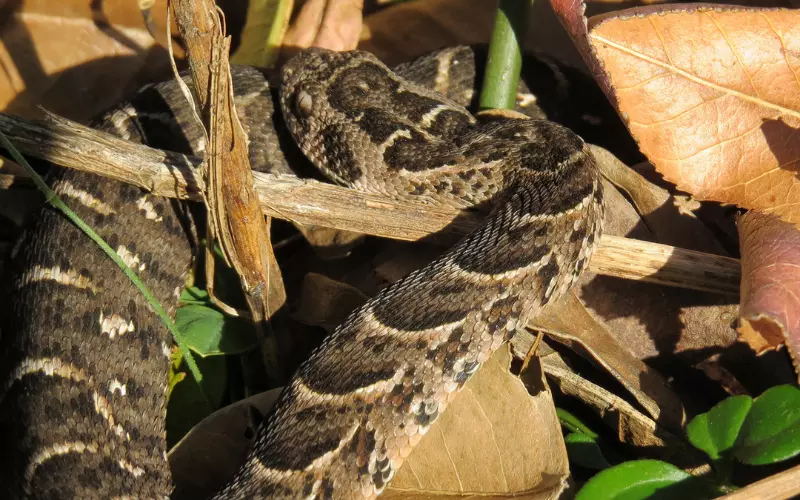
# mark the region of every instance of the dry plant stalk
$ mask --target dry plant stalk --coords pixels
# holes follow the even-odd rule
[[[778,473],[739,489],[723,497],[719,497],[718,500],[783,500],[792,498],[796,498],[800,481],[800,464],[787,470]]]
[[[0,113],[0,128],[23,153],[63,166],[101,175],[142,187],[159,196],[202,201],[201,189],[204,184],[193,169],[202,162],[195,157],[159,150],[124,140],[50,114],[47,122],[35,122]],[[377,195],[290,176],[277,176],[254,172],[255,189],[260,199],[262,212],[267,215],[291,220],[301,224],[325,226],[395,239],[414,241],[439,232],[462,235],[474,228],[479,218],[453,210],[396,201]],[[649,242],[605,235],[589,264],[592,272],[676,287],[736,295],[741,274],[738,260]],[[0,183],[10,183],[17,177],[0,175]]]
[[[247,302],[255,324],[264,326],[287,301],[281,275],[269,239],[269,225],[264,223],[249,162],[247,137],[235,111],[229,61],[230,37],[224,36],[217,7],[211,0],[190,1],[174,0],[173,4],[178,28],[187,47],[188,59],[201,115],[209,137],[206,153],[205,196],[209,217],[209,226],[228,264],[235,269],[240,277]],[[265,336],[264,354],[269,375],[278,380],[282,379],[274,335]],[[210,254],[205,262],[214,263]],[[213,283],[213,278],[209,277],[209,284]]]

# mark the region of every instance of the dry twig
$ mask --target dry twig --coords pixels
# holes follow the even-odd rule
[[[204,193],[209,215],[209,226],[227,261],[238,273],[255,325],[262,326],[287,302],[281,276],[269,237],[269,223],[263,224],[248,157],[247,138],[234,108],[229,59],[230,37],[225,37],[218,10],[212,0],[191,1],[174,0],[177,25],[186,44],[189,63],[201,117],[208,133],[207,164]],[[275,380],[282,380],[273,333],[264,337],[268,343],[264,350],[268,373]],[[213,263],[213,258],[206,258],[207,263]]]
[[[24,120],[5,114],[0,114],[0,129],[10,137],[22,152],[60,165],[106,176],[151,190],[156,195],[185,199],[202,200],[199,189],[203,184],[194,169],[201,161],[194,157],[158,150],[129,142],[52,115],[48,122],[40,123]],[[474,228],[479,219],[469,212],[460,214],[455,210],[397,201],[381,196],[288,176],[275,176],[253,172],[254,179],[263,214],[290,219],[301,224],[315,224],[401,240],[415,240],[440,232],[462,235]],[[590,270],[602,274],[718,293],[737,294],[740,277],[739,260],[642,241],[605,235],[601,240],[600,246],[590,262]]]

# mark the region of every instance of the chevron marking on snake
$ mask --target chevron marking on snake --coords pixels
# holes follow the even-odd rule
[[[79,189],[70,183],[64,181],[56,184],[53,189],[59,194],[76,200],[82,205],[102,215],[108,215],[116,213],[114,209],[109,205],[105,203],[86,191]]]
[[[32,494],[30,489],[36,469],[52,458],[71,453],[76,453],[81,454],[86,452],[93,453],[97,453],[98,449],[96,445],[92,443],[85,443],[78,441],[72,441],[52,445],[42,448],[32,456],[25,470],[26,488],[27,494]]]
[[[48,268],[42,267],[37,265],[22,275],[19,281],[19,287],[34,283],[45,281],[53,281],[63,285],[91,291],[93,293],[99,293],[99,288],[94,285],[89,278],[80,274],[74,270],[70,269],[63,270],[58,265]]]

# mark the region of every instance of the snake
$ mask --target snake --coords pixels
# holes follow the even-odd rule
[[[367,51],[336,52],[315,48],[302,51],[283,66],[279,85],[272,89],[265,71],[235,65],[232,70],[236,108],[248,136],[250,161],[255,170],[281,172],[300,153],[335,183],[400,200],[479,211],[487,215],[479,227],[425,267],[388,286],[350,314],[300,366],[259,428],[245,463],[214,499],[281,498],[328,499],[374,498],[382,493],[411,451],[481,365],[535,314],[570,288],[585,269],[602,231],[603,195],[595,160],[582,139],[568,128],[545,119],[476,118],[463,105],[473,97],[474,57],[468,46],[446,49],[392,70]],[[135,288],[102,252],[61,215],[45,206],[13,247],[1,294],[11,313],[0,316],[0,480],[0,490],[10,498],[167,498],[173,488],[167,463],[164,420],[171,341],[167,331]],[[54,190],[137,272],[170,314],[174,313],[198,241],[190,210],[181,202],[157,197],[137,187],[68,169],[56,169],[49,178]],[[93,123],[98,129],[159,148],[203,154],[203,132],[190,116],[176,82],[149,86]]]

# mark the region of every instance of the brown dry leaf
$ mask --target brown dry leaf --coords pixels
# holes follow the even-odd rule
[[[729,347],[736,341],[736,334],[731,325],[736,314],[735,297],[669,288],[652,284],[585,273],[578,288],[580,297],[594,315],[598,316],[620,344],[624,345],[635,357],[647,361],[669,378],[685,374],[687,361],[690,365],[703,361]],[[606,214],[604,225],[606,234],[666,243],[689,243],[690,248],[708,250],[717,246],[712,233],[696,221],[677,214],[673,206],[673,198],[659,195],[662,205],[653,211],[652,195],[661,190],[654,186],[630,188],[632,184],[651,184],[632,170],[628,175],[638,178],[626,181],[632,199],[637,205],[652,210],[647,216],[639,215],[628,200],[610,184],[605,185]],[[684,231],[693,237],[689,242],[681,235]],[[676,388],[683,398],[687,396],[686,392]],[[661,218],[660,213],[670,214]]]
[[[7,5],[1,34],[0,61],[4,70],[0,82],[0,105],[5,111],[28,117],[42,115],[35,107],[40,105],[58,114],[75,119],[86,119],[117,102],[125,95],[160,75],[169,74],[167,51],[158,46],[147,31],[135,2],[127,0],[113,0],[102,2],[89,2],[82,0],[65,0],[56,2],[27,2],[10,12],[14,5]],[[157,25],[164,26],[164,7],[153,9]]]
[[[685,372],[686,364],[675,358],[684,357],[691,364],[701,361],[728,347],[736,341],[736,335],[731,325],[736,313],[735,298],[687,290],[681,290],[648,283],[602,276],[586,272],[575,290],[591,312],[600,319],[616,340],[637,358],[651,362],[669,378]],[[673,224],[675,217],[648,217],[647,224],[620,192],[609,184],[605,185],[606,212],[605,234],[658,242],[651,230],[651,224]],[[697,239],[693,246],[710,247],[714,245],[714,238],[709,232],[703,233],[697,225],[686,223]],[[656,230],[663,237],[672,239],[675,235],[667,226]],[[642,192],[649,193],[649,189],[631,189],[632,195],[641,196]],[[669,197],[664,206],[655,211],[671,210]],[[649,202],[641,199],[637,204],[645,207]],[[639,178],[637,182],[646,183],[645,179]]]
[[[292,316],[300,323],[313,326],[318,325],[331,332],[344,321],[351,312],[368,300],[367,296],[354,287],[342,282],[334,280],[321,274],[310,272],[304,276],[302,290],[296,310]]]
[[[800,355],[800,232],[793,226],[775,217],[749,211],[738,220],[743,270],[742,289],[738,331],[744,341],[759,353],[775,348],[785,342],[797,368]]]
[[[618,342],[605,326],[589,313],[573,290],[557,301],[550,304],[529,323],[529,327],[547,332],[549,337],[567,345],[574,351],[591,357],[618,380],[634,397],[654,419],[675,432],[679,432],[685,422],[685,413],[679,397],[672,390],[665,379],[657,372],[632,355],[626,347]]]
[[[609,96],[615,102],[642,150],[668,180],[699,198],[721,201],[776,214],[796,224],[800,224],[800,142],[797,138],[800,113],[800,11],[783,9],[748,9],[732,6],[681,6],[637,8],[592,18],[587,29],[582,14],[583,5],[577,0],[552,0],[553,4]]]
[[[291,51],[313,46],[342,51],[354,49],[357,45],[362,28],[362,20],[363,0],[307,0],[301,8],[295,20],[289,28],[283,40],[284,46]]]
[[[350,254],[353,248],[364,242],[364,234],[356,232],[336,229],[317,225],[306,225],[296,224],[295,226],[298,230],[312,247],[317,256],[324,260],[333,260],[345,257]]]
[[[218,491],[230,480],[244,461],[248,451],[252,444],[254,425],[260,423],[256,419],[261,415],[265,415],[275,403],[282,389],[277,388],[234,403],[215,412],[201,421],[179,442],[169,451],[168,458],[177,492],[181,494],[180,498],[205,498]],[[254,415],[252,409],[257,410]]]
[[[511,357],[508,347],[504,345],[465,386],[446,411],[434,424],[400,469],[381,498],[393,499],[448,498],[472,498],[478,496],[485,499],[514,498],[539,499],[557,498],[565,486],[569,472],[566,450],[550,392],[541,377],[531,383],[535,395],[529,394],[523,383],[508,372]]]
[[[644,222],[660,243],[720,255],[726,255],[721,246],[716,240],[702,221],[695,217],[691,211],[686,212],[677,198],[670,195],[667,190],[648,181],[640,174],[623,163],[607,150],[594,145],[590,146],[603,176],[617,187],[626,193]]]
[[[465,2],[458,0],[432,0],[423,2],[409,2],[391,6],[366,18],[359,48],[372,52],[389,66],[407,61],[436,49],[459,44],[485,43],[489,39],[496,8],[496,0],[487,0]]]
[[[575,398],[585,403],[602,418],[605,424],[614,431],[620,442],[640,448],[643,454],[649,457],[668,461],[690,469],[697,473],[709,470],[703,455],[689,446],[659,423],[639,411],[623,399],[575,373],[564,361],[559,354],[546,348],[541,360],[545,374],[555,382],[559,390],[564,394]]]

